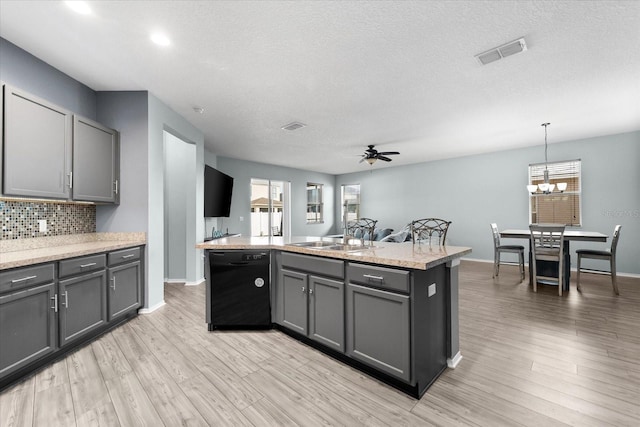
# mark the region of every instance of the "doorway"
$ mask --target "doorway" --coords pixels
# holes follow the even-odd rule
[[[289,204],[290,182],[253,178],[251,180],[251,210],[250,214],[251,224],[251,236],[279,236],[290,237],[290,211]]]

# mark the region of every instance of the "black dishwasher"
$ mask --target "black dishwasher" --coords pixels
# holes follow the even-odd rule
[[[223,251],[208,250],[206,270],[207,276],[207,314],[208,330],[223,329],[263,329],[271,327],[270,291],[270,259],[269,251],[249,250]]]

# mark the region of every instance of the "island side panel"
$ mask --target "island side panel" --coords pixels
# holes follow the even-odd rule
[[[447,306],[447,366],[451,368],[455,368],[462,358],[459,346],[459,298],[458,291],[459,287],[458,278],[460,259],[456,258],[446,263],[448,288],[447,298],[448,296]]]

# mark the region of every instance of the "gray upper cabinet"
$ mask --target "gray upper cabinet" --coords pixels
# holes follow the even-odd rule
[[[109,203],[117,203],[119,191],[119,137],[117,131],[110,129],[90,120],[76,115],[73,120],[73,172],[72,195],[73,200]]]
[[[6,195],[68,199],[70,194],[71,165],[72,157],[72,113],[41,99],[7,85],[4,85],[4,126],[3,193]]]

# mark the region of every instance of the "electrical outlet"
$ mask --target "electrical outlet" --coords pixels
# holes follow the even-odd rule
[[[47,232],[47,223],[46,219],[44,220],[38,220],[39,228],[39,232],[43,233]]]
[[[428,297],[430,297],[436,294],[436,283],[432,283],[434,284],[429,285],[428,290]]]
[[[240,216],[239,219],[240,222],[243,222],[244,221],[244,217],[242,216]]]

